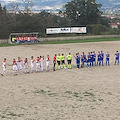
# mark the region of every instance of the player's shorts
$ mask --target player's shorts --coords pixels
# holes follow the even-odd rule
[[[62,64],[65,64],[65,60],[62,60]]]
[[[27,67],[25,64],[24,69],[28,69],[28,65]]]
[[[109,61],[109,58],[106,58],[106,61]]]
[[[31,64],[31,68],[34,68],[34,64]]]
[[[17,65],[13,65],[13,71],[17,71]]]
[[[101,58],[101,61],[103,61],[103,58]]]
[[[90,63],[91,61],[91,59],[89,59],[85,62]]]
[[[95,61],[94,60],[93,56],[91,59],[91,62]]]
[[[76,64],[80,64],[80,60],[76,60]]]
[[[40,67],[43,67],[43,63],[41,63]]]
[[[71,60],[68,60],[68,64],[71,64]]]
[[[85,59],[83,59],[84,64],[87,60]]]
[[[19,65],[17,66],[18,70],[22,70],[22,65]]]
[[[53,64],[56,64],[56,61],[53,61]]]
[[[3,71],[5,72],[6,71],[6,67],[3,67]]]
[[[101,61],[101,57],[100,59],[99,57],[97,61]]]
[[[116,60],[119,60],[119,57],[116,57]]]
[[[36,64],[36,68],[40,69],[40,64]]]
[[[81,59],[81,63],[83,63],[83,59]]]
[[[49,63],[51,62],[47,61],[46,64],[46,66],[49,66]]]
[[[93,58],[93,62],[97,61],[96,60],[96,58]]]
[[[60,65],[60,61],[57,61],[58,65]]]

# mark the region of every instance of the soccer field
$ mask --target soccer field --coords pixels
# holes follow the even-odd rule
[[[115,56],[116,50],[120,51],[120,41],[110,41],[108,42],[77,43],[65,44],[53,44],[39,45],[41,44],[35,45],[25,45],[5,47],[0,47],[1,55],[0,53],[1,62],[4,57],[8,58],[7,59],[7,76],[5,77],[0,76],[0,120],[61,120],[120,120],[120,112],[119,108],[120,104],[120,70],[119,72],[120,66],[118,65],[114,65]],[[90,51],[95,51],[97,52],[102,50],[105,54],[108,50],[110,54],[110,66],[102,66],[92,67],[88,69],[87,67],[80,69],[75,69],[76,63],[74,57],[72,63],[73,69],[69,69],[58,70],[54,72],[52,70],[53,65],[52,61],[54,54],[63,53],[67,56],[70,51],[73,57],[76,52],[82,53],[84,51],[86,55]],[[34,56],[35,60],[39,55],[44,55],[46,60],[46,56],[50,55],[50,72],[44,72],[29,74],[24,74],[13,76],[12,69],[12,61],[14,57],[16,60],[19,55],[23,60],[26,56],[30,62],[30,56]],[[44,70],[45,68],[45,61],[44,59]],[[0,71],[2,71],[2,67],[0,67]]]

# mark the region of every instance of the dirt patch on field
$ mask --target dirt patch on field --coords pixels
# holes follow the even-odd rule
[[[1,62],[4,57],[8,58],[7,59],[7,77],[0,77],[0,120],[60,120],[120,120],[120,108],[119,110],[120,102],[120,70],[119,72],[120,66],[118,65],[114,65],[115,54],[116,50],[120,50],[120,42],[103,42],[101,43],[95,43],[73,44],[49,45],[37,45],[8,47],[4,47],[0,48],[1,54],[0,53]],[[110,66],[104,66],[88,68],[86,67],[82,69],[77,70],[75,67],[75,62],[74,58],[72,64],[74,68],[70,70],[66,69],[60,70],[53,72],[52,69],[53,63],[52,65],[52,60],[55,53],[64,53],[65,57],[70,51],[73,57],[76,52],[82,53],[84,51],[87,55],[88,51],[94,51],[98,52],[99,50],[103,50],[105,54],[108,50],[110,54]],[[50,66],[50,72],[43,72],[24,75],[13,76],[12,69],[12,59],[20,56],[23,60],[26,56],[30,61],[30,57],[33,55],[35,59],[37,56],[44,55],[46,59],[46,54],[49,54],[51,59]],[[44,70],[45,68],[45,60],[44,62]],[[0,67],[0,70],[2,70],[2,67]]]

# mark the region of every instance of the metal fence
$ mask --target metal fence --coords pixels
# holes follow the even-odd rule
[[[50,37],[42,38],[42,37],[37,39],[40,41],[56,41],[69,40],[80,40],[78,39],[82,40],[86,39],[99,38],[115,38],[116,36],[116,38],[120,37],[120,35],[99,35],[89,36],[83,35],[85,36],[80,36],[66,37]],[[9,39],[0,39],[0,43],[9,43]]]

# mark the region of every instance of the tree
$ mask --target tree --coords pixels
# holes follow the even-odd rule
[[[32,8],[34,4],[33,0],[22,0],[22,4],[23,2],[25,9],[24,7],[24,12],[27,13],[28,13],[32,10],[29,8]]]
[[[20,3],[18,2],[10,2],[12,3],[8,4],[8,8],[11,12],[16,13],[16,12],[20,12],[20,7],[19,9]]]
[[[68,16],[66,17],[70,19],[72,24],[75,25],[82,25],[93,24],[97,24],[99,22],[100,16],[102,12],[99,9],[101,6],[102,5],[95,2],[97,1],[93,0],[74,0],[70,2],[68,2],[65,6],[65,14]]]

